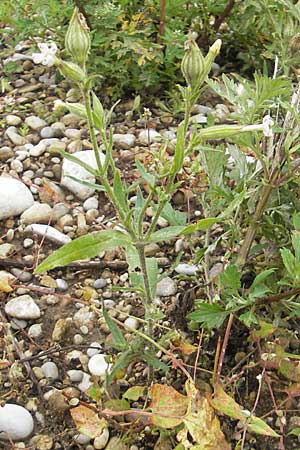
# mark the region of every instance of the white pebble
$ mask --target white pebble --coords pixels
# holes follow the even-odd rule
[[[108,364],[105,359],[105,355],[103,354],[97,354],[95,355],[90,358],[88,365],[89,370],[92,375],[101,376],[105,375],[110,369],[112,364]]]
[[[55,380],[59,378],[59,374],[58,369],[55,363],[51,362],[45,362],[41,367],[42,370],[44,375],[47,379],[50,379]]]
[[[105,448],[107,443],[109,439],[109,432],[108,428],[104,428],[101,434],[95,438],[93,443],[94,447],[96,450],[100,450]]]
[[[93,342],[89,345],[92,345],[90,346],[95,348],[90,348],[87,350],[87,354],[90,358],[95,355],[98,354],[101,349],[101,345],[97,342]]]
[[[129,329],[129,331],[133,329],[133,330],[137,330],[139,326],[139,323],[137,319],[133,317],[128,317],[124,322],[124,326],[125,326],[128,331]]]
[[[0,429],[3,433],[0,433],[0,439],[8,440],[7,433],[13,441],[19,441],[28,438],[31,434],[33,430],[34,426],[34,422],[32,417],[30,413],[23,407],[18,405],[12,404],[7,404],[0,408]]]

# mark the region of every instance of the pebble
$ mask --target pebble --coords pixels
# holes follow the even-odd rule
[[[176,295],[177,289],[175,282],[169,277],[167,277],[163,279],[157,284],[157,288],[156,295],[160,297]]]
[[[41,367],[41,371],[42,370],[44,375],[47,379],[56,380],[59,378],[59,374],[57,366],[54,362],[49,361],[49,362],[44,363]]]
[[[52,334],[52,341],[56,342],[60,342],[69,329],[72,321],[72,319],[68,319],[61,318],[60,320],[59,318],[55,324]]]
[[[7,125],[11,126],[15,126],[19,125],[22,121],[23,120],[19,117],[15,115],[10,115],[9,113],[6,117],[6,121]]]
[[[13,170],[17,173],[19,173],[23,172],[23,166],[22,162],[16,159],[12,161],[10,166],[12,170]]]
[[[124,322],[124,326],[125,326],[127,330],[137,330],[139,326],[139,322],[136,318],[132,317],[128,317]]]
[[[79,334],[75,334],[73,338],[73,341],[75,345],[78,345],[83,344],[84,340],[84,338]]]
[[[97,376],[102,376],[106,374],[110,370],[111,366],[111,364],[107,363],[105,359],[105,355],[103,354],[97,354],[93,356],[92,356],[90,360],[89,359],[88,367],[91,374]]]
[[[134,134],[128,134],[113,134],[113,143],[118,147],[122,149],[129,149],[135,145],[136,138]]]
[[[29,337],[34,338],[39,338],[42,334],[42,328],[41,324],[32,324],[28,330],[28,333]]]
[[[71,382],[78,383],[82,381],[83,377],[83,372],[81,370],[71,369],[73,370],[68,370],[67,373],[68,377],[69,377]]]
[[[84,201],[83,206],[84,210],[87,211],[92,209],[96,209],[97,211],[99,203],[97,198],[95,197],[90,197]]]
[[[26,250],[26,248],[30,248],[34,243],[35,242],[31,239],[29,238],[25,238],[27,239],[24,239],[23,244],[23,246]]]
[[[36,116],[28,116],[27,118],[26,116],[25,122],[30,128],[34,130],[38,130],[46,126],[46,122],[42,119]]]
[[[48,126],[41,128],[40,135],[42,139],[45,139],[62,137],[62,132],[60,129],[49,126]]]
[[[151,143],[159,141],[162,139],[162,136],[156,131],[152,129],[148,129],[150,130],[142,130],[139,134],[138,138],[140,143],[146,145],[148,145],[148,143]]]
[[[204,115],[200,113],[195,115],[191,117],[190,116],[189,123],[195,124],[206,124],[207,122],[207,117]]]
[[[94,193],[95,189],[81,184],[69,178],[71,176],[77,179],[93,183],[95,183],[95,178],[92,174],[87,171],[82,167],[74,162],[64,158],[62,166],[62,172],[61,185],[67,188],[79,198],[83,200],[87,199],[89,197]],[[93,150],[87,150],[85,151],[80,151],[73,154],[76,157],[87,164],[89,164],[93,169],[97,169],[97,164],[95,156]],[[101,160],[104,164],[105,157],[101,152],[100,157]]]
[[[21,182],[14,178],[4,176],[0,176],[0,220],[10,217],[19,215],[20,214],[34,204],[34,200],[30,191],[25,184]]]
[[[7,146],[4,146],[0,148],[0,161],[5,161],[12,157],[14,154],[11,148]]]
[[[63,245],[68,243],[71,242],[71,238],[68,236],[57,230],[51,226],[40,224],[30,224],[32,225],[28,225],[25,229],[25,233],[37,234],[39,236],[44,237],[50,241],[60,245]]]
[[[82,307],[73,315],[73,320],[77,328],[79,329],[83,326],[87,327],[89,331],[91,331],[93,327],[95,318],[95,313],[92,311],[90,311],[89,307]]]
[[[18,134],[17,130],[18,129],[14,127],[10,127],[8,128],[7,129],[5,135],[9,138],[11,142],[17,146],[21,146],[26,144],[27,143],[27,139],[24,137]]]
[[[181,263],[182,264],[178,264],[178,265],[175,269],[175,271],[179,274],[187,275],[189,276],[196,275],[198,268],[196,265],[193,265]]]
[[[86,445],[90,442],[91,438],[88,436],[84,434],[81,433],[74,436],[74,440],[77,444],[82,445]]]
[[[90,348],[87,350],[87,354],[90,358],[95,355],[100,353],[101,347],[101,345],[97,342],[93,342],[89,345],[94,348]]]
[[[14,298],[8,302],[5,306],[5,312],[12,317],[19,319],[36,319],[40,317],[41,313],[39,308],[30,295],[26,294]]]
[[[27,325],[27,322],[24,320],[13,318],[11,320],[11,324],[12,328],[16,330],[25,329]]]
[[[51,216],[52,210],[52,209],[48,204],[44,203],[35,202],[32,206],[24,211],[20,217],[21,223],[25,224],[42,223],[48,223]]]
[[[93,445],[96,450],[100,450],[105,448],[110,437],[108,428],[104,428],[101,434],[94,439]]]
[[[61,291],[65,291],[68,290],[69,286],[67,282],[63,279],[57,278],[56,281],[57,289]]]
[[[85,373],[83,373],[82,381],[78,384],[78,388],[79,388],[81,392],[86,392],[93,384],[93,382],[91,380],[91,376],[89,374]]]
[[[30,446],[31,446],[36,450],[50,450],[53,448],[54,442],[53,438],[51,436],[45,435],[35,435],[30,441]]]
[[[70,208],[66,205],[63,203],[61,202],[54,205],[52,212],[52,217],[53,221],[57,221],[58,220],[69,212]]]
[[[69,128],[65,130],[64,133],[66,137],[72,140],[79,140],[81,137],[81,131],[79,129]]]
[[[33,276],[31,272],[24,271],[20,269],[16,268],[12,268],[11,272],[17,277],[19,281],[24,282],[29,282],[32,278]]]
[[[15,404],[7,404],[0,408],[0,429],[3,433],[0,433],[0,439],[8,440],[7,436],[4,432],[8,433],[10,437],[13,441],[18,441],[26,439],[30,436],[33,431],[34,426],[34,422],[32,417],[30,413],[23,407]]]
[[[38,157],[42,155],[47,151],[50,146],[54,146],[59,143],[59,140],[56,138],[48,138],[46,139],[41,139],[39,143],[31,148],[29,150],[29,155],[34,157]]]
[[[107,280],[103,278],[98,278],[100,279],[96,279],[93,285],[94,288],[97,289],[102,289],[106,287],[107,285]]]
[[[14,253],[15,249],[15,246],[12,244],[7,243],[3,244],[0,244],[0,258],[5,258]]]

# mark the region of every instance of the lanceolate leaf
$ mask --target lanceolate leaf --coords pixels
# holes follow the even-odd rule
[[[78,260],[90,258],[97,256],[101,251],[113,248],[119,246],[125,246],[130,243],[130,237],[116,230],[104,230],[97,233],[87,235],[80,237],[65,245],[52,254],[39,265],[35,271],[35,273],[39,273],[69,264],[71,262]]]
[[[245,417],[242,408],[233,398],[226,394],[222,388],[218,383],[215,390],[215,396],[210,402],[213,407],[224,414],[232,418],[239,420],[243,420]]]
[[[127,349],[129,345],[127,341],[124,337],[121,331],[114,321],[111,319],[107,311],[103,305],[103,315],[107,325],[109,329],[112,334],[114,345],[117,349],[122,350]]]
[[[281,436],[277,433],[268,425],[261,419],[257,417],[253,416],[251,416],[250,421],[248,425],[248,430],[256,433],[261,435],[275,437],[279,437]]]
[[[124,212],[128,212],[128,207],[126,193],[120,177],[120,170],[116,169],[114,177],[114,182],[113,187],[114,193],[121,208]]]
[[[150,240],[152,242],[157,242],[166,241],[177,236],[181,234],[182,232],[186,227],[184,226],[169,226],[171,227],[164,228],[155,232],[151,235]]]

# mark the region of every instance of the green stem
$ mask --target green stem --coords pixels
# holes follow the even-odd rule
[[[88,90],[82,89],[82,93],[84,100],[87,116],[88,126],[94,152],[98,168],[100,174],[103,175],[103,168],[100,157],[100,153],[95,132],[93,119],[90,95],[90,90]]]

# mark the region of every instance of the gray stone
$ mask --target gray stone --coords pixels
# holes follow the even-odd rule
[[[64,158],[62,168],[62,174],[61,185],[67,188],[78,197],[83,200],[88,198],[94,193],[95,189],[82,185],[68,177],[71,176],[77,179],[93,183],[95,183],[95,177],[90,173],[82,167],[74,162]],[[74,153],[73,155],[93,168],[93,169],[97,169],[97,164],[93,149]],[[100,156],[102,164],[104,163],[105,157],[101,152]]]
[[[11,148],[7,146],[5,146],[0,148],[0,161],[6,161],[11,158],[14,154]]]
[[[53,216],[52,214],[53,221],[57,221],[58,220],[69,212],[70,208],[62,202],[60,203],[56,203],[54,207],[53,208]]]
[[[139,137],[138,138],[141,144],[148,145],[148,143],[151,143],[159,141],[163,138],[162,137],[158,132],[153,129],[148,129],[150,130],[143,130],[139,133]]]
[[[90,345],[92,346],[87,350],[87,354],[90,358],[91,357],[99,353],[100,353],[101,348],[101,344],[100,344],[97,342],[92,342]]]
[[[25,210],[31,206],[34,202],[33,196],[28,188],[21,182],[14,178],[3,176],[0,179],[0,220],[3,219],[21,214]]]
[[[34,338],[39,338],[42,334],[42,328],[41,324],[32,324],[28,330],[28,333],[29,337]]]
[[[97,211],[99,203],[97,198],[95,197],[90,197],[84,201],[83,206],[84,210],[87,211],[92,209],[96,209]]]
[[[45,139],[62,137],[62,132],[59,128],[55,128],[50,126],[45,126],[47,127],[42,128],[40,132],[40,134],[41,138]]]
[[[135,145],[136,138],[135,135],[129,133],[127,134],[113,134],[113,141],[116,146],[122,149],[129,149]]]
[[[157,296],[162,296],[160,297],[168,296],[176,295],[177,289],[175,282],[169,277],[167,277],[163,279],[157,284],[157,293],[156,291]]]
[[[46,126],[46,122],[42,119],[36,116],[30,116],[25,119],[25,123],[32,129],[34,130],[38,130]]]
[[[73,369],[68,371],[67,370],[67,375],[68,375],[71,381],[77,383],[77,382],[81,382],[83,378],[83,372],[80,370]]]
[[[206,124],[207,122],[207,117],[204,115],[200,113],[201,114],[197,114],[191,117],[190,118],[189,123],[196,124]]]
[[[52,208],[47,204],[43,203],[35,202],[32,206],[23,212],[20,218],[21,222],[21,223],[25,224],[40,223],[48,223],[51,216]]]
[[[12,254],[15,250],[15,246],[13,244],[5,243],[4,244],[0,244],[0,259],[3,258],[5,258]]]
[[[27,142],[26,138],[18,134],[18,130],[14,127],[10,127],[8,128],[7,129],[5,135],[10,139],[12,143],[18,146],[21,146],[26,144]]]
[[[106,287],[107,285],[107,281],[103,278],[98,278],[100,279],[96,279],[93,285],[94,288],[97,289],[102,289]]]
[[[55,146],[56,144],[59,145],[60,145],[60,143],[59,139],[54,137],[55,138],[51,138],[43,139],[36,145],[29,149],[29,155],[34,157],[38,157],[42,155],[47,150],[51,147]]]
[[[25,229],[25,233],[38,234],[36,235],[43,237],[44,235],[46,239],[60,245],[64,245],[65,244],[71,242],[71,238],[68,236],[62,233],[51,226],[40,224],[30,224],[32,225],[28,225]]]
[[[44,363],[41,367],[42,370],[44,375],[47,379],[57,380],[59,378],[59,374],[57,366],[54,362],[49,361],[49,362]]]
[[[26,294],[14,298],[9,301],[5,306],[5,311],[9,316],[14,317],[18,319],[31,319],[31,320],[39,318],[41,314],[38,305],[34,301],[30,295]]]
[[[72,140],[79,140],[81,137],[81,131],[78,129],[73,128],[69,128],[65,130],[64,133],[66,137]]]
[[[34,426],[34,422],[32,417],[30,413],[23,407],[15,404],[8,404],[8,403],[0,408],[0,430],[2,431],[0,434],[0,439],[4,440],[8,440],[8,436],[13,441],[18,441],[27,439],[33,431]]]
[[[175,270],[178,274],[182,274],[190,276],[195,275],[196,275],[198,269],[199,268],[195,265],[180,263],[175,269]]]
[[[19,125],[22,121],[23,120],[19,117],[18,116],[9,114],[9,115],[6,116],[6,121],[7,125],[11,126],[15,126]]]
[[[56,278],[56,281],[57,289],[61,291],[65,291],[68,290],[69,286],[67,282],[63,279],[58,278],[57,280]]]

